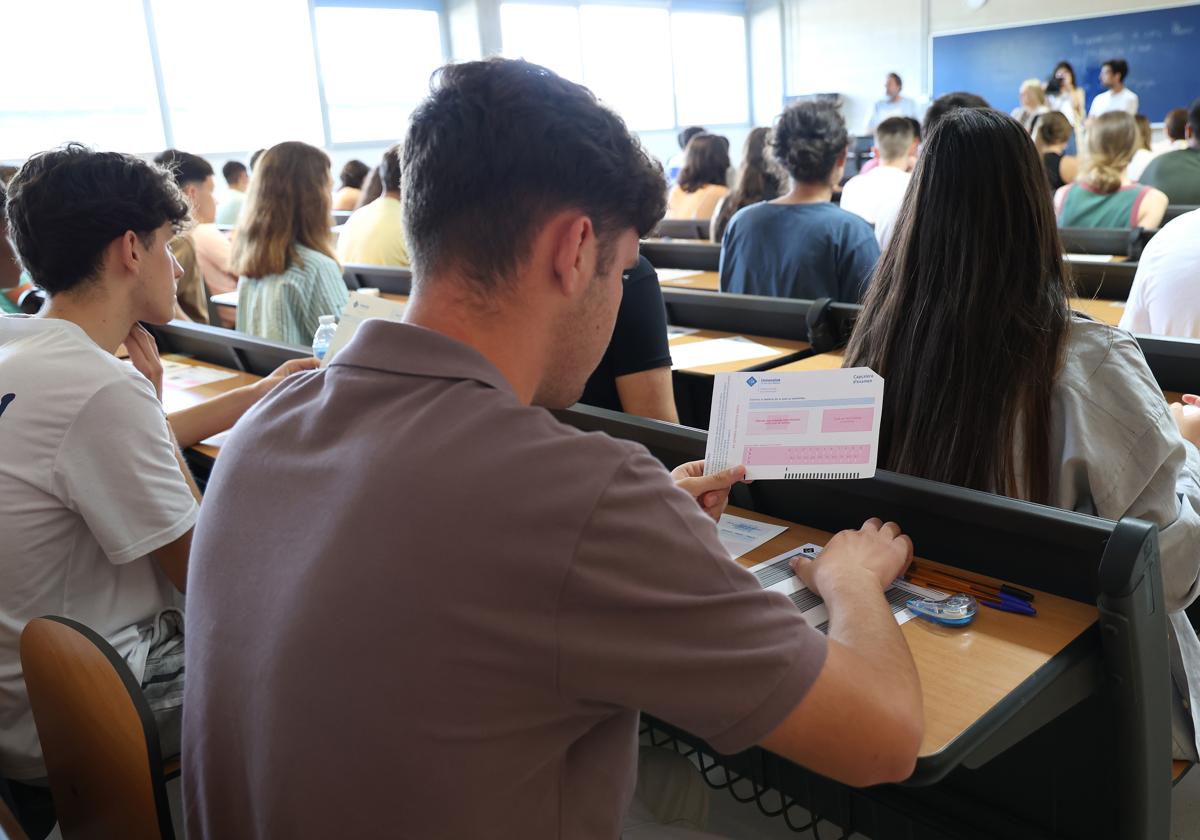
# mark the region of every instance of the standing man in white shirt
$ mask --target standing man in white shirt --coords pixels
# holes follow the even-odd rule
[[[1148,243],[1141,257],[1125,310],[1119,326],[1132,332],[1196,339],[1200,339],[1200,210],[1195,210],[1172,220]]]
[[[31,157],[13,179],[8,197],[8,232],[23,265],[50,297],[38,316],[0,316],[0,527],[4,548],[0,553],[0,778],[8,780],[18,818],[29,836],[43,838],[55,822],[42,754],[22,676],[18,639],[28,620],[49,614],[75,619],[101,634],[129,664],[133,675],[148,692],[165,756],[178,753],[182,686],[182,613],[173,607],[186,582],[189,550],[200,497],[179,449],[228,428],[290,371],[314,366],[312,360],[290,362],[270,377],[166,418],[161,401],[163,369],[153,338],[138,322],[164,323],[174,316],[175,285],[182,272],[168,244],[188,218],[189,205],[169,173],[138,158],[72,145]],[[114,356],[122,343],[129,353],[129,363]]]
[[[856,214],[872,225],[876,223],[882,209],[899,205],[910,180],[910,166],[918,144],[912,123],[904,117],[892,117],[885,120],[876,128],[873,152],[880,164],[866,173],[855,176],[844,185],[840,205],[843,210]]]
[[[1123,59],[1112,59],[1102,64],[1099,80],[1108,89],[1094,98],[1090,107],[1088,117],[1089,122],[1102,114],[1113,111],[1124,111],[1136,117],[1139,109],[1139,96],[1124,85],[1129,71],[1128,63]]]
[[[887,75],[885,82],[885,88],[886,96],[874,104],[865,128],[865,134],[872,134],[881,122],[892,117],[908,117],[913,119],[920,120],[916,103],[912,99],[901,96],[902,86],[902,79],[897,73],[892,72]]]

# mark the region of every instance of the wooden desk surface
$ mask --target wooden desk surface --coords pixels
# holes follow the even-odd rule
[[[844,348],[826,353],[814,355],[797,361],[785,364],[773,369],[773,371],[780,372],[824,370],[840,369],[843,365],[844,357]]]
[[[719,273],[710,271],[690,271],[685,275],[674,277],[660,278],[660,285],[674,287],[695,289],[716,292],[720,290]],[[679,271],[675,269],[660,269],[660,271]]]
[[[189,388],[175,388],[170,382],[164,381],[163,388],[163,400],[164,410],[168,413],[181,410],[206,401],[230,390],[259,381],[260,377],[249,373],[237,372],[235,376],[222,380]],[[178,355],[168,354],[162,358],[190,365],[226,370],[230,369]],[[198,444],[192,449],[211,458],[215,458],[220,447]]]
[[[964,628],[941,627],[916,618],[901,627],[918,669],[924,701],[925,731],[920,753],[923,758],[944,750],[970,726],[1097,621],[1098,612],[1095,606],[1065,599],[1023,586],[1036,594],[1037,617],[1028,617],[981,607],[975,622]],[[738,560],[747,567],[809,542],[825,545],[832,536],[827,532],[732,507],[729,512],[752,519],[790,526],[788,530]],[[988,578],[955,570],[958,575],[984,581]],[[927,560],[924,565],[937,566]]]
[[[1071,298],[1070,305],[1072,309],[1087,315],[1100,322],[1116,326],[1125,312],[1125,301],[1117,301],[1080,298]]]
[[[740,336],[770,348],[775,352],[769,355],[731,362],[692,368],[678,368],[680,372],[698,375],[712,375],[718,373],[742,371],[792,354],[809,350],[811,346],[805,342],[710,330],[699,330],[694,333],[669,339],[670,347],[676,347],[684,344],[707,340]]]
[[[709,240],[688,239],[676,238],[649,238],[642,241],[643,243],[673,245],[678,245],[689,247],[711,249],[715,247],[719,249],[720,244]]]
[[[408,295],[385,293],[381,292],[379,297],[385,300],[406,305],[407,305],[409,299]]]

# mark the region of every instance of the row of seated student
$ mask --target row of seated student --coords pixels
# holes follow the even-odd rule
[[[417,283],[403,324],[369,321],[324,372],[293,362],[260,383],[163,419],[158,353],[138,322],[170,319],[180,269],[169,249],[190,205],[165,171],[129,156],[70,147],[34,156],[12,181],[8,225],[20,258],[51,299],[39,318],[0,318],[0,375],[12,393],[0,418],[13,454],[0,462],[0,529],[9,540],[0,584],[0,775],[14,781],[18,813],[26,824],[47,816],[45,773],[20,675],[16,636],[31,617],[63,611],[101,631],[144,679],[159,680],[163,650],[178,652],[183,619],[171,589],[188,590],[182,747],[185,818],[190,837],[369,835],[390,824],[418,837],[614,837],[628,821],[700,826],[699,809],[669,810],[703,788],[690,764],[635,754],[637,709],[647,709],[731,754],[758,742],[833,779],[863,785],[906,778],[921,740],[921,699],[911,658],[882,594],[913,552],[898,525],[873,522],[834,537],[824,554],[796,570],[832,604],[827,639],[728,558],[713,524],[742,468],[706,477],[698,461],[669,474],[639,446],[564,428],[541,408],[571,405],[604,355],[628,280],[644,267],[636,247],[665,211],[662,170],[588,90],[523,62],[494,59],[445,67],[413,119],[404,151],[407,232]],[[1200,589],[1200,417],[1165,403],[1130,336],[1073,314],[1044,167],[1024,128],[986,108],[946,106],[927,137],[847,354],[847,365],[869,365],[886,379],[881,467],[1115,519],[1131,514],[1157,523],[1172,633],[1174,755],[1194,761],[1200,642],[1182,612]],[[233,262],[296,251],[316,270],[333,258],[297,238],[328,227],[329,163],[319,149],[285,142],[266,153],[256,172]],[[794,180],[788,198],[831,190],[845,132],[834,109],[804,102],[783,115],[774,141]],[[201,505],[178,449],[233,424]],[[292,229],[253,212],[256,200],[320,210]],[[362,505],[383,499],[388,528],[363,527]],[[179,707],[160,709],[164,733],[177,724]],[[134,369],[112,357],[124,342]]]
[[[8,540],[1,583],[0,774],[15,781],[17,814],[41,838],[48,813],[44,767],[21,680],[16,637],[28,619],[63,611],[100,631],[143,678],[162,684],[161,651],[185,649],[182,748],[185,819],[190,837],[374,835],[386,826],[419,837],[612,838],[626,825],[668,822],[673,837],[703,822],[704,784],[688,761],[636,750],[637,710],[648,708],[732,753],[759,742],[832,778],[861,786],[906,778],[922,736],[921,699],[913,663],[882,593],[913,551],[897,525],[874,522],[836,536],[819,559],[798,564],[798,573],[827,596],[834,618],[828,638],[807,625],[786,597],[765,595],[751,574],[730,561],[714,527],[741,467],[707,477],[698,461],[669,473],[640,446],[566,428],[543,409],[573,404],[608,343],[627,271],[638,265],[638,242],[664,215],[662,169],[588,90],[523,62],[492,60],[445,67],[412,122],[404,150],[410,245],[418,283],[403,324],[368,321],[326,371],[290,371],[168,419],[160,408],[162,366],[140,322],[170,319],[178,267],[169,248],[189,209],[172,177],[135,157],[70,147],[35,155],[13,180],[8,221],[19,257],[51,297],[41,316],[0,319],[0,376],[14,395],[0,419],[14,456],[0,463],[0,528]],[[267,194],[273,168],[315,194],[328,195],[328,165],[299,144],[266,152],[246,205]],[[231,424],[241,414],[201,502],[177,448]],[[235,264],[267,239],[250,211],[234,248]],[[366,499],[385,499],[389,528],[362,527]],[[178,719],[178,706],[159,710],[164,734]],[[186,635],[174,604],[187,585]],[[133,367],[112,357],[124,342]]]

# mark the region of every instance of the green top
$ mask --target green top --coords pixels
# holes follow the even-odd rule
[[[1137,226],[1138,213],[1142,201],[1151,188],[1135,184],[1123,187],[1112,193],[1099,193],[1083,183],[1076,182],[1069,187],[1058,215],[1059,228],[1132,228]]]
[[[1177,205],[1200,205],[1200,148],[1189,148],[1168,152],[1157,157],[1147,166],[1140,180],[1142,184],[1159,189],[1167,195],[1170,203]]]
[[[243,276],[239,278],[236,329],[259,337],[305,347],[310,345],[322,315],[340,315],[348,299],[348,292],[338,262],[326,255],[297,243],[295,247],[298,259],[281,274],[254,279]]]

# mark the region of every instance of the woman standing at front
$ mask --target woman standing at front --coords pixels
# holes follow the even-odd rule
[[[348,300],[348,292],[333,251],[330,224],[331,185],[330,161],[323,151],[307,144],[291,141],[274,146],[264,154],[255,173],[232,251],[232,270],[239,275],[237,330],[268,339],[306,347],[311,342],[322,315],[339,315]]]

